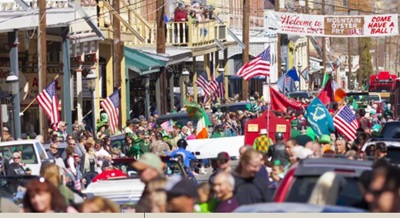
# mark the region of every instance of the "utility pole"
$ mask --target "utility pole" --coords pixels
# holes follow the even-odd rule
[[[277,53],[276,57],[277,61],[277,69],[278,77],[279,79],[282,75],[282,71],[281,69],[282,65],[281,50],[281,34],[277,33]],[[275,0],[274,3],[275,11],[279,12],[280,10],[280,4],[279,6],[280,1],[279,0]]]
[[[121,70],[122,50],[121,29],[121,25],[119,20],[116,15],[113,15],[112,19],[113,29],[113,42],[112,46],[113,54],[113,63],[114,89],[117,89],[121,87]],[[112,0],[113,4],[112,6],[117,14],[120,14],[120,0]],[[119,126],[124,122],[121,120],[122,116],[119,116]],[[93,92],[95,102],[96,100],[96,92],[97,91]],[[119,106],[119,111],[123,111],[121,107],[121,103]],[[92,112],[96,113],[95,108],[92,108]],[[96,119],[92,121],[96,124]],[[121,96],[122,98],[126,96]],[[94,118],[95,119],[95,115]]]
[[[114,84],[115,88],[119,88],[121,84],[121,61],[122,57],[121,50],[121,26],[120,21],[115,14],[114,16],[113,14],[113,19],[112,21],[114,34],[113,35],[114,40],[113,41],[113,54],[114,78]],[[120,0],[113,0],[113,5],[112,5],[116,13],[120,14]]]
[[[348,41],[348,72],[349,72],[347,76],[347,78],[352,78],[352,61],[351,50],[352,48],[351,43],[351,39],[349,36]],[[351,12],[350,5],[349,3],[348,15],[351,15]],[[358,84],[359,86],[362,84]],[[355,82],[355,79],[354,80]]]
[[[385,35],[384,40],[384,70],[387,71],[387,38]]]
[[[307,68],[306,68],[308,72],[309,76],[310,74],[310,38],[311,37],[307,36],[307,45],[306,43],[307,47],[306,49],[307,55]],[[308,0],[305,0],[305,13],[308,14],[309,14],[309,4]],[[309,87],[309,89],[313,90],[313,87]],[[313,84],[309,83],[309,86]]]
[[[247,63],[249,62],[249,43],[250,39],[249,35],[250,27],[250,0],[243,0],[243,43],[245,44],[245,48],[243,50],[242,54],[242,58],[243,66]],[[244,79],[242,79],[242,100],[247,100],[248,94],[248,83],[249,82]]]
[[[322,37],[322,53],[323,69],[325,75],[326,72],[326,37]],[[322,15],[325,15],[325,0],[322,0],[322,6],[321,11],[322,9]]]
[[[46,0],[38,0],[39,14],[39,18],[38,45],[38,68],[39,88],[40,93],[47,85],[47,53],[46,28],[47,24],[46,17]],[[43,109],[39,108],[40,126],[40,134],[43,135],[44,139],[47,139],[47,132],[48,120],[45,113]]]
[[[165,6],[165,0],[157,0],[156,3],[156,8],[157,36],[157,47],[156,49],[158,54],[163,54],[166,52],[165,41],[166,43],[165,34],[165,26],[164,22]],[[160,101],[156,102],[161,104],[160,105],[159,107],[161,111],[158,111],[162,114],[166,114],[167,110],[167,105],[166,103],[168,95],[166,83],[167,79],[166,75],[167,73],[165,67],[162,67],[159,75],[158,82],[160,90],[160,97],[159,95]],[[173,86],[169,88],[173,89]],[[183,105],[183,102],[181,102],[181,105]],[[173,108],[170,109],[173,110]]]

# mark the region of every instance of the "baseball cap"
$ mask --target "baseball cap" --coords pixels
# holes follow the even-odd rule
[[[194,181],[188,179],[179,175],[172,175],[174,176],[169,177],[165,186],[165,189],[167,193],[167,198],[169,199],[181,196],[186,196],[194,198],[198,197],[197,196],[197,188],[194,182]]]
[[[161,174],[163,173],[163,168],[165,164],[161,161],[160,157],[152,153],[148,152],[142,155],[139,160],[135,161],[132,165],[134,168],[140,171],[142,171],[149,167],[155,169]]]
[[[218,160],[229,160],[230,158],[229,154],[226,152],[220,152],[219,154],[218,152],[217,159]]]
[[[132,119],[131,123],[132,121],[132,124],[139,124],[140,122],[140,120],[136,118]]]

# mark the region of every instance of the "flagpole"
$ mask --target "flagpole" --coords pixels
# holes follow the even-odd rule
[[[267,114],[268,118],[267,123],[267,131],[270,132],[270,112],[271,108],[270,105],[271,97],[269,96],[268,100],[267,105],[268,103],[267,111],[268,109]],[[270,95],[270,78],[268,75],[267,80],[267,86],[269,95]]]
[[[20,114],[23,114],[28,108],[29,110],[29,108],[36,100],[36,98],[34,98]],[[56,75],[53,80],[56,80],[59,76],[60,75]]]

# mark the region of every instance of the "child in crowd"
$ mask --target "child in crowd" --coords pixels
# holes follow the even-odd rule
[[[214,212],[216,208],[217,204],[217,201],[214,197],[213,199],[212,189],[211,185],[208,183],[203,183],[199,185],[197,190],[198,196],[198,202],[195,206],[195,212],[203,213],[207,213]]]
[[[270,178],[272,178],[271,188],[273,189],[277,189],[281,181],[283,180],[284,176],[284,170],[283,165],[282,165],[280,160],[275,160],[272,167],[272,170],[270,174]]]

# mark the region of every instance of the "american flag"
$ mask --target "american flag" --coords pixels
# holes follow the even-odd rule
[[[173,125],[174,125],[172,120],[168,120],[170,121],[166,121],[164,122],[160,125],[162,129],[168,132],[172,132],[173,130]]]
[[[58,110],[59,106],[58,100],[56,92],[56,80],[53,80],[36,98],[36,99],[49,118],[53,127],[57,126],[60,121],[60,115]]]
[[[205,96],[207,96],[211,94],[211,90],[210,89],[208,77],[206,72],[204,71],[198,78],[196,82],[197,86],[201,88],[202,88],[205,93]]]
[[[101,102],[101,106],[109,117],[109,125],[110,129],[113,134],[116,133],[117,129],[118,129],[119,117],[119,107],[120,103],[119,94],[119,90],[115,90],[111,95]]]
[[[217,98],[223,98],[225,93],[224,85],[224,81],[223,74],[222,74],[219,76],[214,80],[210,82],[211,91],[212,91],[214,97]]]
[[[248,80],[257,76],[269,76],[270,68],[271,57],[270,52],[270,47],[269,47],[263,51],[259,56],[245,64],[237,73],[237,76],[243,77],[243,79]]]
[[[352,110],[347,106],[344,106],[334,117],[333,119],[335,127],[338,131],[338,132],[342,134],[348,139],[352,141],[356,140],[356,131],[359,127],[356,117]]]

